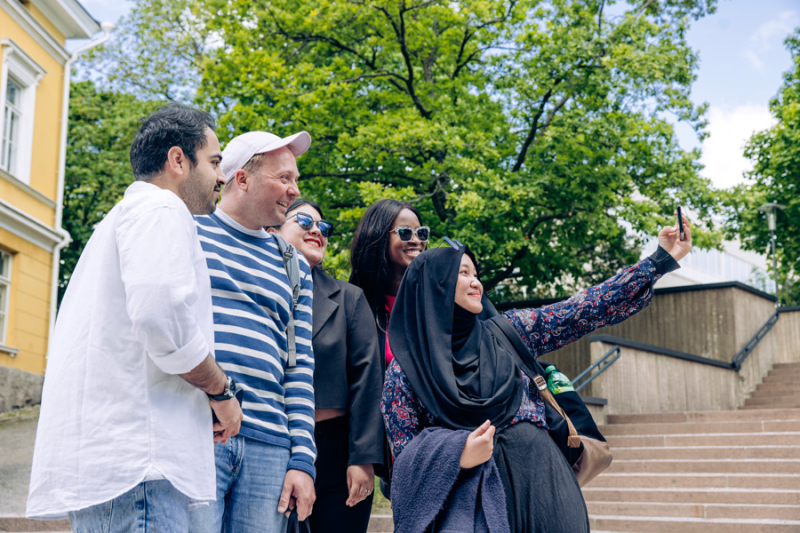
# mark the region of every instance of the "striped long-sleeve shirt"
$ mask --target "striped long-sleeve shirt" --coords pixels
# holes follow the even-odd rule
[[[311,339],[312,333],[312,277],[307,261],[300,254],[301,290],[297,308],[292,310],[292,290],[277,243],[272,235],[244,228],[218,209],[214,215],[196,217],[198,234],[210,273],[215,334],[215,355],[222,369],[233,378],[242,391],[242,408],[244,416],[240,431],[241,436],[291,449],[291,457],[288,468],[304,471],[315,477],[314,406],[313,378],[314,362]],[[297,366],[287,368],[287,329],[292,311],[295,319]]]

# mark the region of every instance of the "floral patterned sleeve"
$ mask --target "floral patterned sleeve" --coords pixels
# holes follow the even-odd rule
[[[660,247],[656,254],[624,269],[617,275],[599,285],[587,289],[564,301],[535,309],[511,310],[505,314],[535,357],[558,349],[601,327],[613,325],[623,321],[647,307],[653,297],[653,284],[665,273],[679,267]]]
[[[421,404],[414,393],[406,376],[395,358],[390,364],[385,375],[381,407],[385,426],[392,452],[393,459],[397,457],[407,444],[424,429],[434,425],[433,417]]]

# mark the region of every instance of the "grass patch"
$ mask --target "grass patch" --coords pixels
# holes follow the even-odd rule
[[[379,487],[380,483],[379,477],[375,477],[375,490],[373,499],[372,510],[372,515],[392,515],[391,501],[385,498]]]

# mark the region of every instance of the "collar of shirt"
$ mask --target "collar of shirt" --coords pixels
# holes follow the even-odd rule
[[[220,221],[242,233],[253,237],[262,238],[269,238],[269,233],[263,228],[256,230],[250,229],[239,223],[227,214],[221,209],[218,206],[214,213],[219,219]]]

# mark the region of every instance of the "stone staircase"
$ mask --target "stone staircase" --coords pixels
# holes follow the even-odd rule
[[[614,461],[608,470],[583,489],[594,533],[612,532],[749,533],[800,533],[800,364],[777,364],[741,410],[640,415],[608,415],[608,425],[601,427],[614,454]]]
[[[783,364],[776,364],[763,381],[746,401],[742,409],[761,409],[773,407],[792,408],[800,408],[800,363],[787,363]]]

